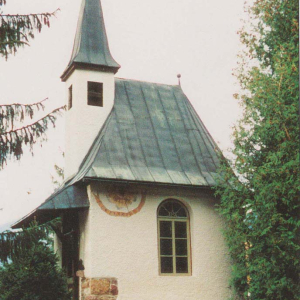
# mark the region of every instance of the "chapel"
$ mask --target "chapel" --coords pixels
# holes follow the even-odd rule
[[[33,220],[43,223],[59,217],[62,223],[55,227],[55,248],[60,258],[60,263],[67,273],[74,300],[224,300],[230,296],[228,281],[230,266],[227,249],[222,234],[224,223],[215,207],[218,202],[213,190],[216,183],[220,151],[183,91],[180,85],[169,85],[119,78],[115,76],[120,66],[111,55],[108,43],[100,0],[82,0],[75,39],[70,61],[60,78],[65,84],[67,97],[65,163],[65,182],[60,188],[31,213],[14,224],[13,228],[25,227]]]

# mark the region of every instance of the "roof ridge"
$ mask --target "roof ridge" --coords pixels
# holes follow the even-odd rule
[[[177,84],[167,84],[155,82],[148,81],[136,79],[124,78],[119,77],[115,77],[115,79],[123,81],[132,81],[141,83],[145,83],[158,85],[167,86],[173,87],[177,87],[181,88],[181,86]]]

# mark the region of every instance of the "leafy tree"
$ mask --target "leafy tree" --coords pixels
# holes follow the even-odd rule
[[[220,210],[228,223],[225,233],[233,263],[231,283],[235,290],[235,299],[267,299],[271,300],[282,299],[287,300],[300,299],[299,229],[300,225],[299,214],[299,134],[298,101],[299,97],[298,46],[298,0],[255,0],[247,9],[250,20],[239,33],[245,50],[241,55],[236,75],[240,83],[241,93],[235,95],[243,109],[243,115],[233,133],[234,143],[233,153],[236,158],[230,163],[224,162],[221,171],[226,181],[218,183],[217,192],[221,199]]]
[[[49,236],[49,230],[47,226],[39,227],[34,223],[32,226],[20,232],[8,232],[0,234],[0,260],[5,263],[1,266],[0,264],[0,300],[51,300],[55,299],[60,300],[66,300],[71,298],[67,289],[67,280],[62,270],[58,268],[57,264],[58,260],[52,249],[52,242]]]
[[[57,108],[50,113],[35,121],[25,126],[25,119],[32,120],[37,112],[44,109],[46,99],[39,102],[26,105],[20,103],[8,104],[0,104],[0,170],[10,155],[19,159],[23,153],[23,146],[27,144],[32,152],[32,146],[38,141],[45,139],[45,133],[48,128],[49,124],[55,125],[56,116],[61,112],[62,108]],[[55,16],[56,12],[50,13],[33,14],[25,15],[12,15],[4,14],[1,8],[6,4],[6,0],[0,0],[0,54],[4,59],[8,59],[10,55],[15,55],[19,48],[28,45],[30,39],[34,38],[36,32],[40,33],[44,26],[50,27],[50,18]]]

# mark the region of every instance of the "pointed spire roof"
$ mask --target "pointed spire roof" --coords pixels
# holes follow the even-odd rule
[[[117,72],[120,66],[113,58],[110,52],[105,27],[102,9],[100,0],[83,0],[81,6],[73,48],[73,49],[70,61],[61,78],[64,82],[76,68],[83,69],[95,69],[97,70]]]

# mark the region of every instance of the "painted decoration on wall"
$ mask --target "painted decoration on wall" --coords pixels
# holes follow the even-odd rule
[[[145,202],[145,197],[144,193],[131,191],[127,189],[114,186],[104,189],[102,188],[100,194],[100,190],[95,185],[92,189],[92,193],[101,209],[111,216],[118,216],[129,217],[139,212],[142,208]]]

